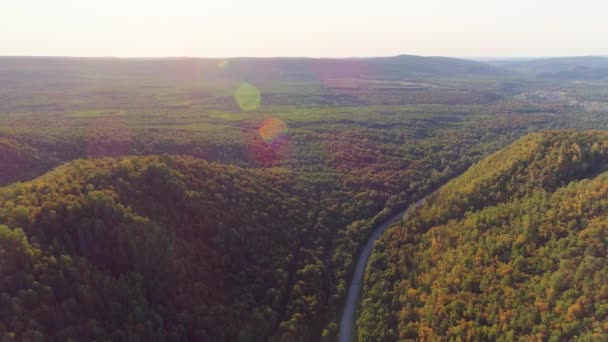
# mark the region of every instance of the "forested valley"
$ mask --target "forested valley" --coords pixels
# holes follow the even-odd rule
[[[367,271],[357,332],[359,341],[429,340],[568,339],[579,337],[593,340],[605,334],[602,217],[602,179],[608,165],[608,121],[603,104],[608,102],[608,88],[603,80],[574,81],[545,65],[535,74],[521,72],[519,63],[507,66],[452,59],[400,56],[388,58],[353,60],[275,59],[183,60],[0,58],[0,111],[0,339],[10,341],[83,340],[112,341],[334,341],[357,256],[373,230],[387,218],[433,192],[423,206],[409,214],[377,243]]]

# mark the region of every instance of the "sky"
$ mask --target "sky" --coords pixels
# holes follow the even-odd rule
[[[358,57],[406,54],[466,57],[524,57],[590,55],[608,55],[608,26],[605,19],[608,12],[608,0],[378,0],[371,1],[319,0],[94,0],[0,0],[0,56],[88,56],[141,57],[235,57],[240,56],[263,57],[281,56],[298,57]]]

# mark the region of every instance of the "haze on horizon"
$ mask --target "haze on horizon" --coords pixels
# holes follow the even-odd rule
[[[230,0],[209,2],[192,0],[159,1],[149,0],[116,0],[94,1],[59,0],[51,1],[9,0],[0,3],[0,56],[104,56],[127,57],[231,57],[240,56],[263,57],[279,56],[290,57],[350,57],[406,54],[472,57],[494,57],[600,55],[608,54],[608,27],[605,23],[605,15],[608,11],[608,1],[590,0],[580,3],[564,0],[511,1],[481,0],[446,1],[438,0],[382,0],[378,1],[314,0],[303,2],[279,0]]]

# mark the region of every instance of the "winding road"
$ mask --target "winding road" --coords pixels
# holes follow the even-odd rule
[[[340,326],[339,338],[339,342],[351,342],[352,337],[355,327],[356,315],[361,294],[362,285],[367,264],[369,258],[375,241],[394,223],[411,210],[423,203],[426,197],[413,204],[406,209],[392,216],[381,224],[372,234],[368,239],[358,258],[355,271],[349,288]]]

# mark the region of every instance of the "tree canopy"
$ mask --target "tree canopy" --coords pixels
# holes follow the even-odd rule
[[[604,132],[545,132],[531,135],[482,160],[429,198],[425,204],[391,228],[376,246],[370,261],[359,325],[359,340],[464,340],[468,341],[513,340],[599,340],[608,334],[606,310],[608,306],[607,230],[608,214],[608,135]]]

